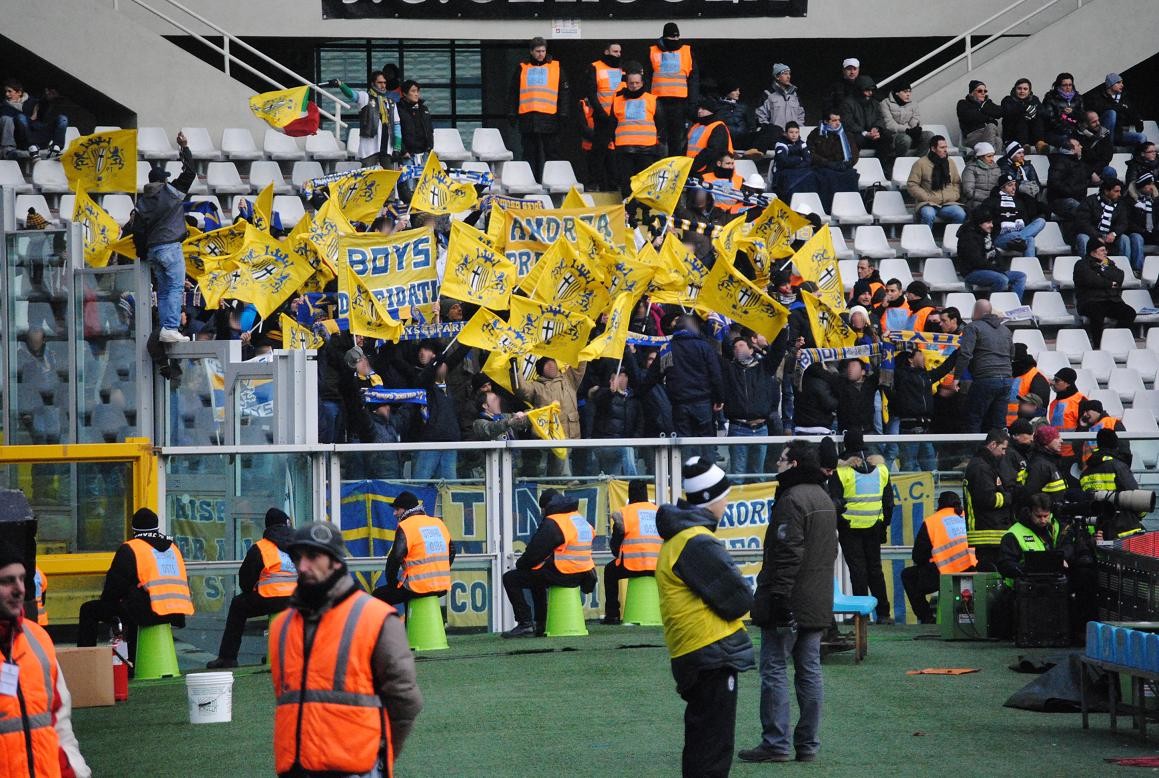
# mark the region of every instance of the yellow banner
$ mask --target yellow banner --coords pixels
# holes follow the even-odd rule
[[[397,233],[389,236],[369,233],[341,235],[338,244],[338,264],[348,266],[388,312],[416,307],[427,320],[433,317],[433,306],[439,295],[439,277],[436,263],[437,248],[433,228],[425,227]]]
[[[135,192],[137,175],[137,130],[131,129],[96,133],[75,139],[61,156],[60,161],[70,186],[75,192],[81,188],[89,192]]]
[[[493,208],[494,232],[490,223],[487,231],[494,237],[498,236],[508,259],[515,264],[521,277],[527,275],[542,254],[561,237],[578,245],[581,253],[586,253],[582,244],[584,237],[576,227],[577,222],[592,227],[602,241],[620,250],[625,248],[628,238],[624,206],[620,204],[593,208],[519,211]]]
[[[396,170],[372,169],[352,170],[341,178],[329,184],[330,196],[327,203],[333,203],[349,221],[357,221],[369,224],[379,215],[395,187],[402,172]]]
[[[791,243],[798,230],[811,224],[808,219],[794,211],[780,199],[773,199],[758,218],[749,225],[747,237],[764,240],[766,250],[774,260],[793,255]]]
[[[460,331],[457,338],[461,344],[508,356],[528,351],[530,347],[529,339],[520,331],[506,323],[486,308],[478,310]]]
[[[484,241],[465,230],[456,231],[452,228],[440,294],[441,296],[473,303],[495,310],[506,310],[511,293],[518,279],[515,266],[500,252],[493,249]]]
[[[639,298],[639,294],[622,293],[615,298],[608,316],[604,331],[580,351],[581,361],[589,361],[600,358],[620,359],[623,355],[632,312]]]
[[[582,314],[593,319],[606,311],[610,300],[605,284],[605,273],[600,265],[580,256],[573,245],[562,241],[555,244],[560,247],[560,251],[546,253],[536,267],[538,280],[530,296],[534,299],[558,305],[566,310]]]
[[[452,214],[473,209],[479,200],[474,185],[456,182],[442,166],[433,150],[429,154],[421,176],[416,186],[411,202],[411,209],[438,215]]]
[[[269,316],[314,273],[313,268],[307,263],[300,260],[286,245],[251,225],[246,231],[243,248],[229,259],[237,268],[225,279],[219,279],[217,283],[224,283],[226,287],[216,294],[216,299],[233,298],[252,303],[262,319]]]
[[[121,228],[114,218],[91,198],[82,186],[77,190],[72,217],[73,221],[81,226],[83,241],[83,253],[86,264],[91,267],[104,267],[108,264],[114,245],[120,238]]]
[[[561,204],[561,209],[583,208],[588,207],[580,192],[572,185]]]
[[[567,436],[560,419],[559,412],[560,407],[558,402],[554,402],[547,406],[526,411],[525,414],[535,435],[544,440],[566,440]],[[552,448],[552,453],[560,459],[567,459],[567,448]]]
[[[208,271],[219,269],[222,262],[241,249],[245,239],[247,223],[243,221],[208,232],[193,236],[185,240],[182,245],[188,274],[198,279]]]
[[[771,343],[788,323],[788,310],[778,301],[774,300],[728,265],[723,259],[718,259],[705,278],[700,292],[695,301],[697,307],[710,312],[714,311],[762,335]]]
[[[350,333],[384,340],[397,341],[402,332],[402,324],[391,315],[362,280],[351,268],[348,264],[344,263],[339,266],[338,311],[339,317],[344,317],[348,320]]]
[[[251,220],[252,225],[259,230],[269,232],[272,224],[274,191],[272,181],[260,192],[253,204]]]
[[[839,314],[830,307],[827,301],[810,292],[802,290],[801,297],[804,304],[816,347],[823,348],[839,348],[853,345],[857,336]]]
[[[704,285],[709,271],[672,233],[667,233],[659,255],[660,270],[652,281],[653,289],[649,296],[652,302],[688,306],[694,305],[697,301]],[[645,256],[645,252],[641,252],[641,256]]]
[[[838,312],[846,309],[844,290],[829,226],[825,225],[793,255],[793,263],[802,279],[816,283],[818,287],[817,296],[826,301],[831,309]]]
[[[282,312],[279,317],[280,328],[282,335],[282,349],[320,349],[324,344],[323,338]]]

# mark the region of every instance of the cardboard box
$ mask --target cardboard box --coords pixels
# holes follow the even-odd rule
[[[115,705],[111,648],[107,645],[92,647],[57,647],[56,652],[59,666],[72,696],[72,704],[74,708],[109,706]]]

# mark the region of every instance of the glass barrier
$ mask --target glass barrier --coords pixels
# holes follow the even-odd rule
[[[138,418],[138,347],[135,334],[136,286],[136,267],[126,266],[98,271],[91,270],[78,273],[74,307],[77,313],[77,330],[81,335],[77,345],[78,438],[81,443],[105,443],[120,442],[139,433],[141,422]]]
[[[180,360],[181,380],[166,382],[169,391],[167,442],[175,446],[207,446],[224,444],[225,399],[224,370],[221,361],[214,356]],[[185,465],[193,469],[200,467],[196,459],[184,460]]]
[[[28,498],[38,521],[38,548],[43,554],[98,552],[114,551],[124,539],[129,519],[137,506],[132,505],[132,462],[117,462],[86,462],[82,463],[50,462],[0,465],[0,488],[21,489]]]

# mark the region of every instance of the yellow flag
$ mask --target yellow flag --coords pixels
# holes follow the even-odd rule
[[[274,191],[272,181],[260,193],[252,205],[251,225],[264,232],[269,232],[272,224]]]
[[[307,262],[302,261],[280,241],[252,226],[246,232],[243,248],[232,258],[241,274],[248,277],[227,292],[226,296],[250,302],[256,307],[261,318],[268,317],[313,274],[314,270]]]
[[[580,362],[580,352],[587,342],[594,323],[591,319],[581,314],[569,311],[557,305],[543,303],[513,294],[511,298],[509,325],[520,331],[531,344],[530,350],[534,355],[552,357],[563,367],[577,366]]]
[[[492,248],[499,248],[498,244],[492,235],[462,221],[456,220],[452,220],[449,235],[449,241],[453,242],[458,238],[465,236],[479,241]]]
[[[344,235],[354,234],[356,230],[338,205],[331,198],[315,214],[305,230],[306,239],[312,244],[319,257],[327,266],[331,276],[335,275],[338,262],[340,238]]]
[[[781,200],[774,198],[764,210],[760,216],[749,225],[747,236],[762,239],[765,243],[766,249],[774,260],[792,255],[791,243],[798,230],[811,224],[808,219],[793,210]]]
[[[302,287],[302,292],[322,292],[329,281],[335,279],[336,275],[329,265],[320,255],[315,246],[308,238],[308,232],[312,222],[310,214],[303,214],[291,232],[282,241],[299,260],[307,263],[314,269],[314,273],[306,280]]]
[[[478,348],[508,357],[519,353],[529,351],[531,342],[521,331],[505,322],[489,310],[483,308],[478,310],[460,331],[457,338],[460,343],[467,346]]]
[[[93,200],[82,187],[77,190],[72,218],[74,223],[81,225],[83,240],[83,253],[86,264],[91,267],[106,267],[114,247],[120,238],[121,228],[113,217]]]
[[[656,265],[632,259],[621,253],[604,255],[608,295],[614,300],[620,294],[629,294],[638,296],[647,291],[649,284],[660,270]],[[653,248],[652,254],[656,255]]]
[[[828,303],[829,307],[838,312],[846,309],[844,290],[829,226],[825,225],[793,255],[793,264],[803,280],[816,282],[818,288],[817,295]]]
[[[605,273],[600,265],[580,257],[574,245],[561,240],[560,251],[552,256],[547,255],[537,264],[536,269],[542,268],[531,296],[534,299],[553,304],[567,310],[593,318],[606,309],[610,298],[605,286]]]
[[[443,215],[473,209],[479,200],[473,185],[455,182],[438,160],[433,150],[429,155],[411,201],[411,209],[438,215]]]
[[[857,336],[843,319],[838,311],[834,311],[827,301],[810,292],[802,290],[801,296],[816,346],[820,348],[839,348],[854,345]]]
[[[110,254],[119,254],[134,259],[138,259],[136,247],[131,234],[123,237],[113,242],[109,247]]]
[[[672,233],[668,233],[659,253],[660,268],[652,282],[652,291],[649,296],[653,302],[689,306],[696,303],[709,271]]]
[[[696,301],[696,307],[705,312],[714,312],[740,323],[757,333],[763,335],[771,343],[788,323],[788,310],[741,275],[725,262],[718,259],[703,281],[702,287]]]
[[[566,440],[567,436],[559,415],[560,407],[558,401],[547,406],[527,411],[526,416],[530,422],[531,428],[536,436],[544,440]],[[551,450],[555,456],[561,459],[567,459],[567,448],[552,448]]]
[[[75,192],[82,188],[89,192],[135,192],[137,175],[137,131],[132,129],[96,133],[78,138],[71,143],[60,159],[70,186]]]
[[[734,263],[738,247],[738,239],[741,235],[746,216],[742,215],[731,220],[721,229],[720,233],[712,238],[712,243],[718,259],[723,256],[730,265]]]
[[[575,186],[571,186],[561,205],[561,209],[582,208],[588,207],[581,194]]]
[[[631,198],[662,212],[671,214],[680,199],[693,162],[693,157],[681,156],[662,159],[630,179]]]
[[[379,215],[395,186],[402,172],[396,170],[374,169],[361,169],[348,172],[345,176],[329,184],[330,197],[327,203],[334,203],[348,221],[357,221],[370,224]]]
[[[220,269],[221,263],[241,249],[245,239],[247,223],[243,221],[222,228],[187,238],[182,245],[188,274],[198,279],[210,270]]]
[[[617,359],[622,357],[626,344],[631,314],[639,298],[639,294],[622,293],[617,296],[612,304],[603,332],[595,338],[581,350],[580,358],[585,362],[601,358],[610,358]]]
[[[484,241],[464,230],[456,231],[452,229],[440,292],[440,296],[473,303],[495,310],[503,310],[507,308],[510,296],[518,279],[516,267],[502,253],[493,249]]]
[[[281,128],[302,117],[308,111],[309,97],[309,86],[302,86],[294,88],[257,94],[249,100],[250,111],[257,117],[275,128]]]
[[[384,340],[395,341],[401,336],[403,325],[391,315],[358,275],[351,269],[349,263],[342,263],[339,269],[339,317],[347,317],[351,333]]]
[[[283,313],[279,315],[280,328],[282,335],[282,348],[289,349],[320,349],[324,344],[323,338]]]

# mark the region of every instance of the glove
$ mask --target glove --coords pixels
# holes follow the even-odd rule
[[[772,608],[771,628],[779,634],[788,634],[796,631],[798,626],[793,610],[785,605],[777,604]]]
[[[885,544],[888,540],[889,532],[889,528],[885,520],[878,523],[879,533],[879,537],[878,539],[880,544]]]
[[[914,143],[919,143],[923,133],[923,129],[919,124],[919,126],[908,128],[906,132]]]
[[[341,83],[339,79],[332,79],[320,85],[329,88],[337,88]]]

